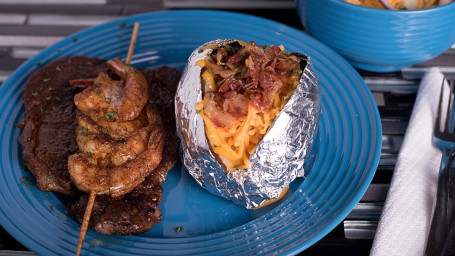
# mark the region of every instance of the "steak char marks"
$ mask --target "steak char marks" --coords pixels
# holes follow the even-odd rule
[[[36,179],[38,188],[44,191],[50,191],[68,195],[73,195],[79,192],[71,181],[68,171],[67,156],[78,151],[76,140],[76,130],[77,124],[75,118],[76,109],[72,97],[82,89],[69,87],[69,80],[96,76],[100,72],[108,70],[104,60],[79,57],[67,57],[56,60],[33,73],[26,82],[24,94],[25,116],[21,126],[23,130],[19,138],[23,151],[23,160],[26,167]]]

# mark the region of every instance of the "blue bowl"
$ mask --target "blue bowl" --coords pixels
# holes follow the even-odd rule
[[[361,69],[378,72],[384,72],[397,71],[436,57],[448,49],[455,41],[455,3],[427,9],[402,11],[377,9],[354,5],[340,0],[296,0],[296,8],[303,26],[311,35],[332,48],[342,55],[354,66]]]

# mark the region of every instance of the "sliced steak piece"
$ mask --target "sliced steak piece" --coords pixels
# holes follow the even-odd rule
[[[19,138],[19,142],[22,146],[24,164],[36,179],[38,188],[44,191],[51,191],[69,195],[79,193],[71,181],[67,166],[67,159],[69,155],[79,151],[76,142],[76,127],[75,114],[76,108],[73,101],[73,96],[82,89],[69,86],[69,80],[75,79],[96,77],[99,72],[104,72],[108,69],[104,60],[78,56],[76,57],[65,57],[52,62],[31,74],[26,84],[24,94],[25,116],[21,126],[23,130]]]
[[[182,73],[175,69],[168,67],[164,66],[151,70],[147,70],[145,74],[150,86],[150,93],[151,91],[150,102],[156,105],[162,117],[163,122],[166,128],[171,127],[174,129],[175,119],[175,110],[174,99],[176,90]]]

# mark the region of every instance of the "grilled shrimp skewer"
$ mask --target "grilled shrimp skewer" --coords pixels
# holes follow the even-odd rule
[[[78,115],[79,131],[77,137],[78,147],[82,150],[92,147],[95,152],[98,146],[107,152],[97,152],[96,158],[90,159],[95,153],[88,151],[72,155],[68,158],[68,167],[71,178],[78,188],[91,193],[84,216],[79,237],[76,256],[80,253],[88,226],[96,194],[110,194],[114,196],[120,196],[130,191],[144,180],[146,176],[156,168],[160,162],[164,145],[164,133],[159,114],[153,111],[150,107],[145,110],[147,115],[147,125],[143,128],[140,116],[148,99],[148,85],[144,75],[129,65],[133,51],[139,26],[138,21],[134,25],[132,38],[129,49],[126,64],[117,58],[107,62],[109,68],[122,78],[121,82],[113,80],[106,74],[100,73],[94,81],[94,84],[75,96],[74,101],[76,106],[83,114]],[[114,128],[125,146],[121,146],[113,137],[109,128]],[[100,133],[100,125],[106,128],[106,136]],[[132,161],[128,158],[122,162],[125,156],[136,156]],[[79,137],[84,136],[90,130],[90,138]],[[136,121],[139,126],[132,125],[131,120]],[[84,87],[91,82],[86,80]],[[116,123],[114,126],[106,121]]]
[[[94,86],[89,87],[74,97],[74,101],[76,106],[81,112],[95,120],[123,121],[134,120],[139,116],[148,99],[148,86],[144,75],[137,70],[118,59],[115,58],[107,62],[108,66],[123,80],[119,81],[111,79],[107,74],[100,73],[94,81]]]

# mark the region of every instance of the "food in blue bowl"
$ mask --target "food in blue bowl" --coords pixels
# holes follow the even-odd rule
[[[437,7],[414,10],[387,10],[356,5],[340,0],[296,0],[296,7],[301,21],[306,30],[313,36],[334,49],[343,56],[355,67],[369,71],[384,72],[397,71],[436,57],[448,49],[455,41],[455,3],[451,3]]]

